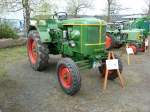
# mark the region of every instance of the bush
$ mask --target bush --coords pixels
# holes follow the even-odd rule
[[[17,33],[6,23],[0,23],[0,39],[4,39],[2,38],[9,39],[7,38],[17,39],[18,37]]]

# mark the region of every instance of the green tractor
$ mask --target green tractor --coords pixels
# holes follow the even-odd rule
[[[148,33],[147,24],[145,24],[144,20],[141,24],[141,19],[140,21],[138,20],[134,20],[136,21],[131,21],[125,24],[124,26],[124,30],[122,32],[127,34],[128,35],[126,39],[127,44],[128,42],[129,47],[131,47],[133,49],[134,53],[137,53],[138,51],[143,52],[145,51],[145,40],[148,36]]]
[[[130,28],[143,29],[144,30],[143,33],[146,39],[150,33],[150,16],[146,16],[148,17],[144,17],[136,20],[131,23]]]
[[[145,37],[143,33],[145,31],[142,29],[132,29],[130,30],[123,30],[122,32],[125,34],[127,34],[126,42],[130,48],[132,48],[135,55],[137,52],[144,52],[145,50]]]
[[[127,33],[123,32],[122,33],[123,28],[122,30],[123,24],[122,22],[115,22],[113,23],[108,23],[107,25],[107,29],[106,33],[107,31],[106,36],[106,49],[117,48],[119,48],[123,46],[124,44],[125,42],[126,44],[127,37]]]
[[[111,39],[112,40],[111,43],[109,43],[110,46],[114,48],[119,48],[123,45],[127,43],[128,44],[130,48],[132,48],[135,54],[139,51],[142,52],[146,51],[145,50],[145,40],[147,37],[148,33],[147,33],[148,31],[144,29],[142,29],[142,25],[141,24],[141,29],[138,27],[137,29],[137,25],[134,24],[138,22],[132,22],[134,21],[130,22],[125,23],[125,22],[121,24],[115,24],[115,28],[111,29],[108,29],[108,33],[110,34],[109,39],[109,40]],[[119,26],[123,25],[122,26],[122,27]]]
[[[149,37],[148,36],[150,33],[150,16],[146,16],[148,17],[144,17],[131,22],[128,27],[128,29],[132,29],[132,30],[128,32],[130,32],[130,36],[128,38],[128,42],[135,43],[132,47],[135,47],[133,48],[138,50],[136,51],[140,51],[144,52],[145,50],[145,39]],[[123,31],[126,32],[128,31]]]
[[[56,55],[60,54],[62,55],[62,59],[58,62],[57,67],[57,74],[60,85],[64,92],[69,95],[73,95],[79,91],[81,86],[81,78],[79,70],[88,69],[96,67],[98,67],[100,72],[104,77],[105,73],[106,65],[105,59],[106,61],[108,53],[105,49],[105,41],[106,25],[104,21],[93,18],[81,18],[69,19],[67,18],[67,14],[63,12],[62,12],[54,14],[53,19],[43,19],[37,20],[35,19],[30,22],[31,24],[28,33],[27,50],[30,63],[33,69],[37,71],[41,71],[45,69],[48,66],[49,54],[53,54]],[[117,71],[113,70],[109,72],[109,76],[108,79],[112,80],[118,77],[116,72]],[[119,67],[121,73],[122,70],[122,64],[120,59],[118,59]]]

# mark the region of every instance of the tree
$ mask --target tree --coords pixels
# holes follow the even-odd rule
[[[52,8],[50,4],[51,3],[45,2],[39,3],[44,0],[0,0],[0,8],[3,9],[4,9],[5,6],[5,10],[8,12],[16,12],[22,10],[23,10],[23,14],[25,23],[25,31],[27,32],[29,28],[30,20],[31,11],[32,12],[36,12],[36,11],[39,6],[39,9],[45,11],[43,12],[48,13],[51,8]],[[39,4],[41,5],[38,5]]]
[[[88,0],[68,0],[67,2],[68,6],[66,7],[67,11],[69,14],[74,16],[75,18],[79,13],[80,12],[84,9],[87,9],[92,8],[92,3]]]
[[[31,10],[30,9],[29,0],[22,0],[22,4],[24,12],[24,16],[25,26],[25,31],[27,32],[29,30],[30,20],[30,14]]]
[[[149,17],[150,15],[150,0],[146,0],[144,1],[146,6],[144,10]]]
[[[4,0],[0,0],[0,13],[1,15],[4,11],[5,8],[6,10],[6,5],[4,4]]]
[[[24,15],[25,25],[25,30],[26,32],[29,28],[30,20],[30,5],[29,0],[1,0],[1,6],[4,7],[6,8],[4,8],[6,12],[16,12],[22,10],[24,11]]]
[[[32,12],[34,12],[34,15],[38,15],[43,16],[41,15],[45,16],[49,16],[55,11],[53,10],[57,10],[57,6],[56,6],[55,2],[54,2],[51,0],[46,1],[48,0],[41,0],[38,6],[37,4],[35,8],[33,9],[36,9]]]
[[[118,0],[107,0],[107,22],[110,22],[111,20],[111,15],[117,14],[120,9],[121,9],[119,3],[118,5]]]

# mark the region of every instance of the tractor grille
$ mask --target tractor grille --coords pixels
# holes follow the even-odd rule
[[[87,29],[87,43],[90,44],[97,44],[99,41],[99,36],[100,38],[99,33],[99,27],[97,26],[89,26]]]

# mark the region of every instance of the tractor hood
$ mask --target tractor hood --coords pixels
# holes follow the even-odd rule
[[[62,23],[64,25],[106,25],[105,21],[94,18],[77,18],[73,19],[63,20]]]

